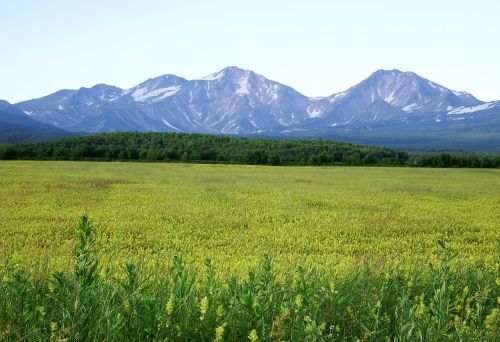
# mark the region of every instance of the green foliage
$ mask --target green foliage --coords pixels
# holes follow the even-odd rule
[[[0,159],[45,159],[68,160],[129,160],[162,161],[203,162],[271,165],[333,165],[337,164],[356,165],[400,165],[408,160],[408,153],[387,148],[365,146],[319,139],[299,140],[256,139],[213,135],[170,133],[122,133],[124,132],[65,138],[54,142],[44,142],[0,146]]]
[[[216,135],[173,133],[140,133],[119,132],[64,138],[53,142],[45,142],[4,145],[0,145],[0,160],[30,159],[35,160],[123,160],[143,161],[223,163],[266,165],[365,165],[402,165],[418,167],[449,167],[494,168],[500,167],[500,155],[453,153],[433,153],[421,154],[411,157],[405,152],[383,147],[366,146],[334,141],[326,139],[265,139],[232,137]]]
[[[353,270],[340,276],[329,275],[310,267],[298,266],[294,272],[286,273],[276,271],[271,257],[264,257],[257,268],[250,269],[246,277],[219,276],[210,260],[205,261],[205,271],[200,271],[185,263],[181,256],[173,256],[168,265],[158,264],[154,269],[146,269],[132,263],[125,263],[120,273],[100,268],[93,246],[94,228],[85,214],[81,219],[73,255],[76,266],[72,272],[42,273],[35,269],[23,269],[6,259],[0,268],[0,336],[3,341],[210,341],[319,341],[323,340],[462,341],[497,341],[500,337],[500,281],[499,276],[500,249],[494,268],[464,263],[459,268],[450,266],[450,261],[458,256],[440,241],[440,261],[427,267],[422,265],[410,271],[392,268],[376,271],[368,267]]]
[[[500,167],[500,155],[463,154],[437,153],[420,155],[413,158],[409,163],[411,166],[428,167],[438,167],[442,168],[455,167],[482,168],[496,168]]]

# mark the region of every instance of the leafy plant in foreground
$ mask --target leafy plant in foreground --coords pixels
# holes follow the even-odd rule
[[[311,341],[334,340],[452,341],[477,340],[498,341],[500,283],[498,264],[494,267],[466,264],[459,269],[451,266],[450,261],[458,256],[440,241],[440,260],[438,264],[404,271],[396,268],[375,271],[367,267],[339,276],[330,275],[311,267],[299,266],[293,273],[280,273],[275,270],[271,257],[264,257],[258,267],[249,271],[246,277],[222,276],[218,275],[211,260],[206,261],[204,270],[200,271],[185,263],[181,256],[174,255],[167,267],[159,263],[157,268],[150,269],[126,262],[119,273],[100,267],[95,248],[95,228],[86,214],[80,218],[76,244],[73,249],[74,267],[72,272],[41,273],[37,269],[24,270],[7,259],[0,268],[0,335],[3,341],[194,341]]]

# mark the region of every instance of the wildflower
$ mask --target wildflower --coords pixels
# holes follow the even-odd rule
[[[57,331],[58,325],[56,322],[50,322],[49,325],[51,332],[53,332]]]
[[[200,306],[199,304],[200,309],[201,317],[200,315],[200,320],[203,320],[205,315],[207,311],[209,306],[209,302],[208,297],[205,296],[200,302]]]
[[[424,295],[421,295],[419,298],[419,304],[417,306],[416,311],[416,315],[419,317],[423,317],[425,313]]]
[[[248,338],[250,342],[256,342],[260,339],[259,338],[255,329],[254,329],[249,333]]]
[[[312,326],[313,321],[311,317],[310,316],[306,316],[305,315],[304,320],[307,324],[304,330],[305,333],[308,334],[312,334],[313,332],[313,324]]]
[[[491,329],[497,327],[498,321],[500,318],[500,310],[496,308],[493,308],[491,312],[485,319],[485,326],[489,329]]]
[[[166,311],[169,316],[172,315],[174,309],[174,305],[171,299],[167,302],[166,307]]]
[[[296,304],[297,308],[300,308],[302,306],[303,300],[303,298],[300,294],[296,296],[295,301],[295,306]]]
[[[215,337],[214,342],[219,342],[223,341],[224,329],[224,327],[222,326],[218,326],[215,330]]]
[[[330,281],[329,283],[329,287],[331,292],[334,292],[335,288],[335,285],[333,281]]]
[[[222,317],[223,316],[225,311],[224,312],[224,307],[221,305],[219,305],[216,312],[218,317]]]

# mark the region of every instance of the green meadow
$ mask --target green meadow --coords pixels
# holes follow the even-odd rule
[[[245,273],[249,266],[255,266],[263,255],[272,256],[279,268],[293,267],[298,263],[311,263],[323,269],[338,272],[366,263],[380,267],[387,264],[407,265],[437,260],[435,244],[440,239],[459,251],[463,259],[490,262],[495,254],[500,233],[500,169],[442,169],[362,167],[281,167],[150,163],[67,162],[0,162],[0,253],[26,265],[46,259],[51,266],[64,266],[74,241],[74,228],[78,217],[86,211],[100,228],[97,240],[98,253],[112,263],[130,260],[149,262],[179,252],[190,262],[201,264],[208,258],[232,272]]]

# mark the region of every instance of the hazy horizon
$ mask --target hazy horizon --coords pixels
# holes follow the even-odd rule
[[[94,0],[78,3],[55,0],[41,3],[29,0],[0,4],[0,20],[6,29],[0,30],[0,40],[8,53],[0,54],[0,98],[13,103],[47,95],[60,89],[76,89],[102,83],[129,88],[149,78],[165,74],[174,74],[189,79],[197,79],[231,65],[251,70],[291,87],[310,97],[327,96],[347,89],[379,69],[397,69],[411,71],[451,89],[470,92],[482,101],[500,100],[500,79],[500,47],[495,42],[500,31],[500,3],[490,0],[481,1],[479,5],[468,1],[417,2],[384,0],[376,4],[368,1],[349,3],[325,1],[310,1],[306,3],[279,1],[271,3],[260,0],[243,4],[220,0],[211,2],[193,1],[182,3],[167,1],[109,1],[102,3]]]

